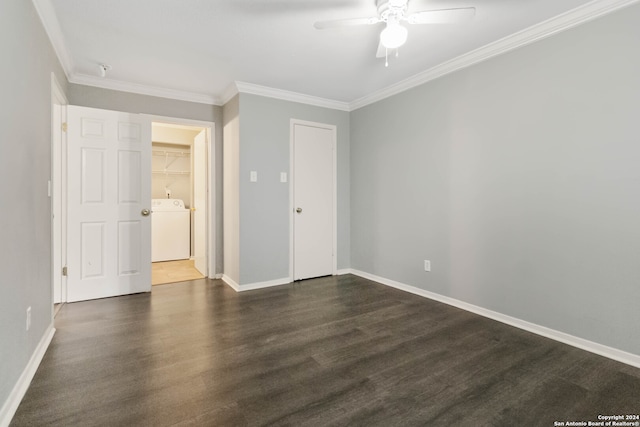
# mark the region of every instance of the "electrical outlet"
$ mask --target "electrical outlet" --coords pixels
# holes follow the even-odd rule
[[[29,306],[26,311],[26,331],[29,331],[31,324],[31,307]]]
[[[430,272],[431,270],[431,265],[430,260],[424,260],[424,269],[426,272]]]

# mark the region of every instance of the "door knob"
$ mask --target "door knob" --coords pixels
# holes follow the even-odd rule
[[[148,209],[142,209],[141,214],[143,216],[148,216],[150,214],[150,210]]]
[[[297,209],[296,207],[296,212],[299,213],[303,212],[302,211],[302,208],[298,207]]]

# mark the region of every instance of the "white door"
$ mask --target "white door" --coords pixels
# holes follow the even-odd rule
[[[52,184],[51,192],[52,200],[52,213],[53,217],[52,226],[52,254],[53,260],[52,264],[53,272],[53,300],[54,304],[65,302],[66,298],[63,294],[63,289],[66,289],[66,278],[63,274],[63,266],[65,265],[64,254],[64,241],[63,236],[65,225],[63,222],[63,158],[63,142],[64,138],[63,125],[65,121],[65,107],[61,104],[55,102],[52,106]]]
[[[193,161],[193,187],[194,201],[193,206],[195,209],[193,216],[194,240],[194,255],[195,267],[203,276],[208,276],[207,267],[207,237],[208,233],[207,226],[207,154],[207,135],[206,130],[203,130],[195,137],[192,151]]]
[[[149,214],[151,197],[151,125],[149,120],[134,114],[72,106],[67,107],[67,128],[68,224],[67,231],[68,271],[67,298],[69,302],[151,291],[151,219]]]
[[[335,127],[292,121],[293,174],[292,178],[293,192],[293,279],[298,280],[334,274],[334,255],[335,233],[334,229],[335,193]]]

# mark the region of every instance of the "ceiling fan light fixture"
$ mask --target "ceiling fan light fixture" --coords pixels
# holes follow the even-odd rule
[[[392,49],[397,48],[401,46],[406,42],[407,38],[408,32],[407,28],[401,25],[397,21],[393,21],[389,20],[386,27],[381,33],[380,36],[380,40],[383,46],[388,49]]]

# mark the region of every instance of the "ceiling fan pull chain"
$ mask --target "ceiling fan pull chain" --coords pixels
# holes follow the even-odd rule
[[[399,48],[397,48],[396,51],[396,55],[395,55],[397,59],[399,56]]]
[[[385,67],[388,67],[388,48],[385,47]]]

